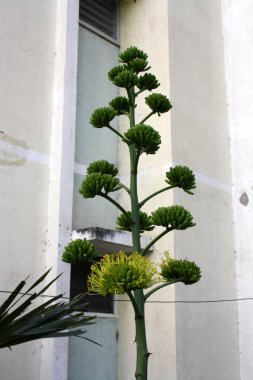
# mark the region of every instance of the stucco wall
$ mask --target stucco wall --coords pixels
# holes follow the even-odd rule
[[[219,1],[209,1],[201,2],[193,0],[188,2],[182,1],[169,1],[169,30],[171,97],[174,105],[172,116],[172,154],[174,163],[189,166],[196,174],[197,188],[192,197],[175,190],[173,202],[181,204],[191,212],[197,225],[192,229],[182,232],[175,233],[175,257],[180,258],[186,257],[197,262],[202,271],[202,278],[199,283],[188,288],[181,285],[176,285],[176,301],[232,299],[236,298],[235,261],[233,231],[231,176],[226,92],[221,9]],[[237,314],[236,303],[202,303],[200,304],[177,304],[176,309],[177,373],[178,379],[239,379],[239,356]]]
[[[13,1],[1,1],[0,53],[1,57],[0,70],[1,83],[0,102],[0,112],[1,132],[0,136],[1,194],[1,231],[0,235],[2,255],[0,281],[1,289],[12,290],[18,282],[30,275],[30,281],[37,279],[45,270],[52,266],[51,278],[65,269],[65,273],[49,291],[51,295],[69,290],[69,277],[68,266],[61,263],[61,249],[69,239],[71,226],[74,159],[74,135],[76,98],[75,100],[77,51],[78,0],[57,1],[53,0],[45,1],[26,0],[21,2]],[[16,379],[65,379],[67,375],[66,363],[67,339],[57,341],[51,340],[27,344],[8,350],[0,350],[1,378]]]
[[[46,236],[48,185],[49,172],[48,167],[48,155],[50,147],[54,51],[55,11],[54,0],[48,3],[33,1],[24,1],[17,7],[14,1],[5,1],[1,8],[1,37],[0,64],[1,88],[0,97],[1,143],[1,171],[2,183],[1,190],[4,194],[1,198],[2,208],[6,212],[1,212],[1,243],[7,245],[2,245],[2,258],[0,283],[3,287],[7,282],[10,288],[17,282],[16,273],[11,280],[11,271],[17,271],[16,266],[17,261],[25,260],[25,265],[20,266],[19,271],[20,277],[28,275],[35,266],[39,271],[41,266]],[[25,258],[21,253],[26,252]],[[37,275],[33,273],[32,278]]]
[[[21,2],[11,1],[2,1],[0,13],[0,78],[1,82],[0,99],[0,160],[1,182],[0,192],[1,224],[0,238],[1,244],[0,290],[12,290],[18,282],[30,275],[31,282],[45,271],[44,259],[47,236],[46,232],[47,228],[49,170],[49,159],[51,126],[53,73],[54,64],[55,0],[46,1],[26,0]],[[0,351],[1,378],[15,380],[21,377],[28,380],[37,378],[40,365],[40,343],[31,343],[13,349],[12,353],[7,348]]]
[[[252,127],[253,121],[252,99],[253,95],[253,44],[252,40],[253,28],[252,24],[253,10],[253,3],[249,0],[239,2],[228,0],[223,0],[222,5],[224,40],[224,46],[227,88],[228,108],[229,123],[231,138],[231,158],[232,166],[234,223],[237,293],[237,297],[241,299],[253,297],[253,241],[252,237],[253,223],[252,191],[253,175],[253,131]],[[253,306],[251,300],[238,301],[238,318],[240,347],[241,379],[251,380],[253,371],[252,355],[253,347],[253,331],[252,326]]]

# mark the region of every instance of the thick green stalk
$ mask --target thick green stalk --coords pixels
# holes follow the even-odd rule
[[[136,372],[135,374],[136,380],[147,380],[148,359],[149,355],[147,348],[144,307],[145,303],[143,290],[138,289],[134,291],[134,300],[135,306],[133,303],[135,314],[136,340],[137,357],[136,362]],[[133,145],[129,145],[131,171],[130,186],[131,208],[132,218],[133,222],[132,229],[132,237],[133,251],[141,253],[139,220],[139,204],[138,199],[137,176],[138,163],[139,155],[136,151]],[[135,96],[133,88],[128,91],[128,93],[130,104],[130,112],[129,116],[130,120],[130,127],[135,128],[135,116],[134,112],[135,106]]]
[[[146,335],[145,318],[145,309],[144,311],[145,303],[143,291],[138,289],[139,290],[135,290],[135,299],[138,307],[139,313],[135,313],[136,340],[137,349],[136,366],[136,371],[135,376],[136,380],[147,380],[148,376],[148,363],[149,353],[147,347]]]
[[[138,195],[137,184],[137,176],[138,158],[137,154],[133,145],[129,145],[130,161],[130,171],[131,169],[130,186],[131,208],[133,224],[132,227],[132,237],[133,251],[140,252],[141,249],[140,244],[140,240],[139,217]],[[135,127],[135,116],[134,112],[135,104],[135,97],[134,90],[132,87],[128,92],[130,104],[130,115],[129,113],[130,121],[130,127],[133,128]]]
[[[137,160],[136,153],[133,146],[130,146],[129,149],[130,152],[131,168],[130,193],[131,199],[131,208],[133,224],[132,225],[132,237],[133,251],[137,252],[141,252],[140,239],[139,217],[138,195],[137,190]]]

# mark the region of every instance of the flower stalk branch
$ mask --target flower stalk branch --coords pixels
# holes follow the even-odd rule
[[[157,195],[158,195],[163,192],[169,190],[173,188],[173,186],[168,186],[155,192],[150,195],[141,202],[139,204],[140,209],[145,203]]]

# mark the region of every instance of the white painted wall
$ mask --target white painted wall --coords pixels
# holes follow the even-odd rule
[[[50,0],[46,2],[42,0],[25,0],[21,1],[2,1],[0,15],[0,74],[1,80],[0,103],[0,133],[1,207],[1,230],[0,235],[2,258],[0,270],[0,289],[12,290],[17,283],[29,275],[32,282],[39,277],[49,266],[53,266],[51,279],[65,268],[65,274],[57,284],[49,289],[49,295],[69,290],[69,266],[61,264],[61,250],[69,239],[72,221],[72,211],[74,158],[75,116],[76,101],[75,97],[76,83],[78,20],[78,0]],[[67,379],[67,341],[44,341],[35,342],[13,348],[12,352],[6,349],[0,351],[1,378],[6,379]]]
[[[178,190],[174,191],[174,202],[181,204],[191,212],[197,225],[188,231],[175,233],[175,257],[180,258],[186,257],[198,263],[202,271],[202,277],[198,284],[188,287],[176,285],[176,301],[189,300],[205,300],[236,299],[235,263],[232,215],[231,175],[225,75],[221,5],[219,0],[196,1],[170,0],[169,5],[169,31],[171,96],[174,107],[172,111],[172,150],[173,162],[189,166],[197,175],[197,188],[192,197]],[[239,380],[239,356],[236,302],[224,303],[188,304],[177,304],[176,309],[177,373],[178,379],[200,379]]]
[[[0,280],[1,286],[7,285],[13,287],[17,280],[16,273],[12,275],[8,272],[16,267],[16,263],[22,259],[23,264],[19,269],[20,278],[25,277],[36,268],[43,271],[43,252],[46,242],[48,187],[44,185],[49,177],[49,160],[51,125],[53,75],[54,60],[55,2],[51,1],[47,7],[43,2],[25,1],[17,7],[15,2],[4,1],[1,6],[0,72],[1,80],[0,102],[1,138],[1,190],[3,194],[1,198],[1,214],[3,218],[1,232],[2,253],[3,257]],[[20,236],[13,239],[17,227]],[[26,251],[25,257],[20,253]],[[35,272],[32,279],[36,277]],[[45,22],[47,27],[45,32]]]
[[[0,236],[1,246],[0,289],[11,290],[16,286],[18,282],[30,275],[30,281],[34,280],[45,271],[45,259],[48,204],[49,160],[52,104],[52,93],[54,58],[55,8],[55,2],[50,0],[48,4],[42,1],[29,1],[25,0],[17,5],[17,1],[2,1],[0,15],[0,68],[1,88],[0,92],[1,154],[1,185],[0,189],[1,229]],[[37,378],[40,366],[40,341],[14,348],[12,352],[7,349],[0,352],[1,378],[17,380],[21,377],[25,379]]]
[[[240,1],[222,0],[222,6],[225,62],[226,66],[226,77],[228,112],[231,141],[231,154],[233,189],[233,210],[235,245],[237,293],[238,298],[253,297],[253,241],[252,237],[253,225],[253,207],[252,203],[253,189],[253,112],[252,104],[253,92],[253,26],[252,22],[253,12],[253,2],[249,0]],[[253,372],[252,354],[253,350],[253,329],[252,325],[253,307],[252,301],[244,301],[238,302],[239,333],[240,349],[240,361],[241,365],[240,380],[251,380]]]
[[[55,31],[55,51],[52,105],[52,113],[50,141],[51,145],[50,154],[50,176],[48,200],[47,250],[45,259],[46,267],[51,267],[54,275],[63,273],[50,290],[54,294],[64,293],[67,297],[69,294],[70,272],[70,266],[62,262],[61,257],[64,246],[69,243],[71,234],[72,224],[73,184],[75,141],[76,111],[76,89],[77,67],[78,34],[79,0],[57,0]],[[43,340],[41,357],[40,380],[50,379],[55,380],[59,379],[63,380],[67,379],[68,357],[68,339],[60,339]]]

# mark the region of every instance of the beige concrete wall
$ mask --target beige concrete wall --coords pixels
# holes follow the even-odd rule
[[[253,42],[252,38],[253,30],[252,20],[253,14],[253,4],[250,0],[239,2],[228,0],[223,0],[222,5],[225,61],[229,122],[231,141],[231,156],[233,180],[233,200],[236,270],[237,278],[237,299],[253,298],[253,241],[252,237],[253,223],[253,209],[252,202],[253,190],[252,186],[253,180],[253,131],[252,127],[253,119],[253,112],[251,101],[253,94],[253,68],[252,64],[253,54]],[[240,347],[240,361],[241,369],[240,378],[244,380],[251,380],[253,371],[253,363],[251,359],[251,354],[253,350],[253,327],[252,322],[253,308],[252,299],[238,302],[239,339]]]
[[[220,1],[207,1],[201,2],[193,0],[185,2],[186,1],[169,1],[169,31],[171,96],[174,106],[172,113],[172,150],[173,162],[190,166],[197,176],[197,188],[193,197],[187,196],[178,190],[174,191],[174,202],[179,203],[190,210],[197,224],[196,228],[175,234],[175,256],[179,258],[186,257],[197,262],[202,270],[202,278],[199,283],[189,288],[180,285],[176,286],[176,300],[215,300],[236,298],[235,254],[234,249],[229,134],[228,126],[221,8]],[[178,379],[191,378],[239,380],[239,359],[237,313],[235,303],[205,303],[203,304],[177,304],[176,311],[177,370]]]
[[[64,270],[64,274],[49,291],[50,294],[69,293],[69,266],[61,264],[61,252],[70,237],[72,214],[74,155],[74,137],[76,100],[75,95],[76,83],[78,25],[78,0],[69,0],[61,1],[50,0],[46,2],[41,0],[10,1],[4,0],[1,4],[0,19],[0,76],[1,80],[0,103],[0,166],[2,183],[0,188],[1,216],[1,234],[2,264],[0,268],[0,288],[10,290],[21,280],[30,275],[30,281],[36,280],[48,267],[53,267],[51,278]],[[11,379],[54,379],[58,378],[65,379],[67,375],[67,339],[26,344],[13,350],[12,356],[8,350],[1,350],[0,356],[1,366],[1,377]]]
[[[45,271],[45,252],[47,240],[48,189],[49,183],[49,161],[48,156],[50,149],[52,106],[52,95],[54,60],[56,2],[52,0],[47,2],[34,0],[16,1],[3,0],[1,4],[0,19],[0,73],[1,86],[0,95],[0,160],[1,182],[0,192],[1,226],[0,238],[1,244],[0,289],[11,290],[16,286],[18,282],[30,275],[31,282]],[[1,379],[37,379],[40,366],[40,342],[27,344],[16,348],[11,352],[7,349],[0,350]]]
[[[1,55],[0,71],[1,81],[0,103],[1,107],[1,129],[11,137],[25,142],[28,148],[45,154],[49,153],[50,143],[50,134],[52,97],[52,82],[54,51],[55,16],[55,8],[56,2],[52,0],[46,2],[33,0],[25,0],[21,2],[14,0],[10,1],[4,0],[1,3],[1,29],[0,33]]]
[[[10,273],[16,265],[17,261],[21,260],[26,263],[19,268],[21,278],[31,272],[31,268],[41,266],[45,244],[46,234],[48,186],[47,178],[49,178],[48,157],[50,146],[54,57],[55,8],[54,1],[48,3],[33,1],[25,1],[18,5],[15,1],[4,1],[1,6],[0,72],[1,82],[0,100],[1,140],[1,159],[2,183],[1,190],[3,194],[1,198],[2,206],[1,243],[8,242],[2,248],[2,254],[5,258],[0,279],[1,286],[5,285],[8,278],[8,285],[12,287],[17,279],[15,274],[13,281],[10,282]],[[30,240],[35,236],[34,242]],[[25,258],[23,252],[26,252]]]

